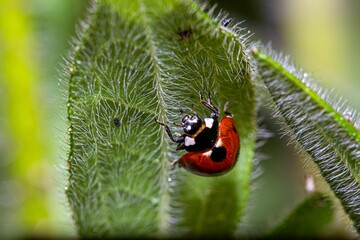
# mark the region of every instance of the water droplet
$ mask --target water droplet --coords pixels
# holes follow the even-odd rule
[[[79,65],[83,64],[82,63],[80,60],[78,60],[75,62]]]
[[[168,180],[168,182],[172,182],[172,178],[170,177],[166,180]]]
[[[75,49],[75,51],[78,51],[80,48],[80,46],[76,46]]]
[[[69,70],[71,74],[72,73],[74,72],[74,68],[71,67]]]
[[[307,192],[314,192],[315,190],[315,185],[314,178],[311,176],[307,176],[306,179],[306,183],[305,188]]]
[[[68,127],[68,132],[71,132],[72,130],[71,126],[69,129]]]
[[[308,73],[304,73],[303,76],[304,78],[308,77]]]

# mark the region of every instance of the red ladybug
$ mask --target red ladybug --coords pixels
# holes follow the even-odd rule
[[[156,122],[165,127],[165,129],[170,139],[174,142],[178,143],[176,150],[180,150],[184,149],[189,152],[185,154],[180,158],[172,162],[172,166],[178,165],[195,174],[205,176],[212,176],[224,174],[230,170],[235,166],[238,156],[240,148],[240,138],[231,114],[224,110],[225,116],[221,119],[220,124],[218,121],[219,111],[212,103],[210,94],[207,102],[204,99],[200,93],[200,103],[212,111],[210,117],[202,119],[198,116],[185,115],[182,119],[182,124],[174,124],[178,126],[182,126],[184,131],[184,135],[173,137],[173,136],[168,126],[165,124],[156,120]]]

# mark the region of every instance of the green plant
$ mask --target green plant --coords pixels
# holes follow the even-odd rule
[[[212,9],[206,12],[191,0],[133,1],[100,0],[96,3],[83,26],[79,39],[74,42],[73,52],[67,63],[68,112],[70,149],[68,158],[69,166],[69,184],[66,192],[74,215],[75,222],[81,236],[234,236],[242,232],[244,211],[248,204],[253,174],[256,133],[255,77],[262,79],[287,127],[289,133],[317,164],[323,176],[341,202],[356,229],[360,232],[359,205],[359,151],[360,133],[356,126],[356,114],[345,115],[343,110],[328,102],[327,97],[319,87],[313,87],[304,76],[272,53],[265,55],[268,50],[250,49],[245,42],[246,36],[240,31],[222,26],[222,17],[212,18]],[[207,114],[198,102],[198,93],[203,88],[216,92],[214,99],[218,106],[223,106],[228,101],[241,135],[241,153],[235,169],[223,176],[206,178],[193,175],[181,170],[170,171],[170,161],[179,157],[163,130],[152,120],[156,117],[165,122],[173,122],[179,119],[179,107],[193,104],[196,112],[203,117]],[[320,220],[313,233],[319,232],[331,219],[331,205],[325,196],[315,194],[307,201],[318,203],[320,198],[325,202],[324,213],[311,218]],[[281,234],[282,226],[294,226],[294,218],[306,216],[316,204],[303,204],[301,214],[294,214],[272,233]],[[121,124],[117,127],[113,122],[117,117]]]

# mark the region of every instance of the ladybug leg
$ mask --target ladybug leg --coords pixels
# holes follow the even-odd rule
[[[208,97],[207,102],[208,104],[213,106],[212,101],[211,94],[209,90],[208,92]],[[201,92],[199,92],[200,96],[200,101],[204,101],[203,94],[202,96]],[[205,88],[203,87],[202,86],[202,91],[205,92],[206,92]]]
[[[191,110],[193,115],[196,115],[194,108],[194,104],[192,104],[192,106]]]
[[[209,91],[209,95],[207,101],[205,101],[202,94],[200,93],[199,92],[200,96],[200,101],[202,105],[209,109],[214,113],[217,115],[219,115],[219,111],[212,103],[212,101],[211,96]]]
[[[228,110],[229,106],[229,102],[227,101],[224,106],[224,114],[225,114],[230,117],[234,117],[233,116]]]
[[[164,127],[169,137],[173,142],[180,143],[184,142],[185,137],[183,136],[177,136],[174,138],[172,133],[171,132],[169,127],[165,123],[158,121],[155,117],[155,121],[159,124]]]
[[[177,164],[179,164],[180,159],[175,159],[177,160],[172,161],[170,165],[170,170],[174,170]]]

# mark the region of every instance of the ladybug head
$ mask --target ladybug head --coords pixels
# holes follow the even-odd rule
[[[182,119],[183,127],[183,131],[187,134],[193,134],[202,126],[202,122],[201,118],[197,116],[185,115]]]

